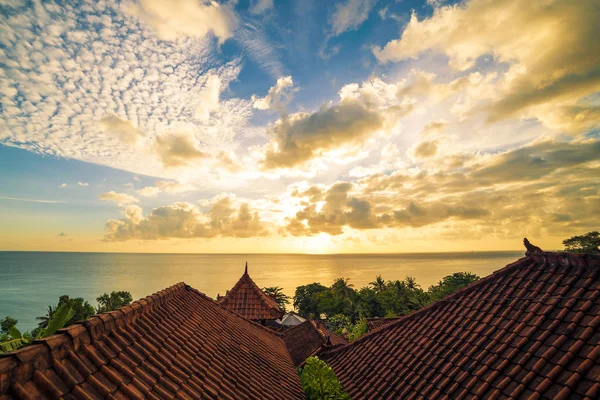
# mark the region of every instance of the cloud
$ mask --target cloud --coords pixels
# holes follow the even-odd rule
[[[16,201],[23,202],[45,203],[50,204],[54,204],[67,203],[67,201],[57,200],[32,199],[10,197],[0,196],[0,200]]]
[[[77,181],[77,185],[82,187],[86,187],[90,185],[86,182],[83,182],[79,181],[78,183]]]
[[[160,0],[142,0],[137,4],[133,5],[129,8],[130,12],[153,30],[157,36],[164,40],[174,40],[180,37],[203,37],[210,32],[222,42],[232,37],[238,22],[237,17],[229,4],[220,4],[214,1],[209,2],[196,0],[171,0],[167,2]]]
[[[485,107],[491,122],[515,116],[538,116],[535,107],[547,105],[568,107],[600,90],[600,43],[597,39],[600,35],[600,13],[595,0],[530,2],[526,0],[469,0],[458,5],[438,6],[431,17],[420,20],[414,13],[399,39],[390,41],[382,48],[374,48],[374,54],[382,62],[399,61],[417,57],[430,49],[448,55],[450,66],[461,71],[472,68],[480,57],[491,54],[496,64],[504,64],[509,67],[496,86],[497,98]],[[596,114],[591,110],[587,118],[594,118],[594,124],[598,123]],[[590,106],[579,104],[582,108]],[[585,111],[581,118],[586,118]]]
[[[139,200],[133,196],[129,195],[125,193],[119,193],[114,191],[111,191],[103,193],[98,197],[102,200],[108,201],[112,201],[116,203],[121,206],[139,202]]]
[[[378,79],[365,82],[361,85],[353,84],[347,85],[340,90],[340,102],[335,105],[325,105],[313,113],[299,112],[283,116],[268,129],[272,140],[266,147],[263,164],[265,169],[288,168],[300,166],[331,151],[350,146],[355,148],[377,132],[389,130],[394,127],[399,118],[411,112],[413,108],[411,104],[402,104],[396,96],[397,89],[396,85],[389,85]]]
[[[286,107],[293,95],[298,89],[294,88],[294,84],[291,76],[283,77],[277,79],[276,85],[270,88],[267,95],[264,97],[260,98],[254,95],[252,96],[253,108],[261,110],[273,110],[281,114],[285,113]]]
[[[250,5],[249,9],[250,13],[255,14],[261,14],[274,7],[273,0],[253,0]]]
[[[69,186],[65,183],[61,183],[63,184],[59,185],[59,188],[63,189],[68,187]]]
[[[438,140],[425,140],[415,145],[413,149],[413,153],[416,158],[428,158],[432,157],[436,155],[438,151]]]
[[[104,116],[100,121],[105,131],[116,136],[122,143],[129,145],[133,145],[137,144],[139,138],[143,137],[143,133],[133,126],[130,121],[119,118],[115,113],[111,113]]]
[[[197,159],[207,157],[207,155],[196,148],[195,141],[192,135],[181,133],[172,133],[162,136],[157,136],[156,140],[155,149],[161,160],[165,168],[188,166]]]
[[[65,237],[66,237],[69,235],[63,232],[60,233],[56,236]]]
[[[553,236],[555,231],[568,232],[594,228],[595,221],[588,217],[600,211],[600,140],[587,140],[579,142],[567,142],[549,141],[532,143],[524,147],[495,154],[481,154],[474,157],[458,172],[420,170],[415,168],[400,170],[387,174],[373,174],[355,182],[338,182],[329,186],[317,185],[301,190],[293,190],[290,202],[300,206],[293,214],[287,216],[285,231],[294,236],[316,235],[320,233],[339,235],[356,230],[374,230],[434,227],[442,232],[464,232],[462,239],[475,238],[485,230],[490,235],[504,237],[517,237],[535,226]]]
[[[204,212],[198,207],[188,203],[181,202],[153,209],[149,214],[145,215],[140,207],[133,205],[128,206],[123,210],[124,218],[117,220],[109,220],[106,224],[106,233],[104,239],[108,241],[124,241],[134,239],[152,240],[174,238],[202,238],[225,237],[244,238],[266,236],[269,232],[267,227],[261,220],[257,212],[251,210],[247,203],[239,202],[229,196],[220,196],[211,200],[208,211]]]
[[[422,138],[423,137],[428,137],[436,135],[441,133],[441,132],[448,124],[448,122],[443,120],[438,120],[440,121],[432,121],[426,124],[421,133]]]
[[[183,193],[194,190],[196,188],[192,185],[186,184],[170,181],[157,181],[154,186],[149,186],[142,189],[137,190],[138,194],[145,197],[156,197],[159,193],[178,194]]]
[[[207,78],[205,86],[199,95],[200,103],[198,110],[198,117],[204,120],[208,120],[212,112],[219,110],[220,106],[219,99],[222,87],[221,79],[216,75],[211,74]]]
[[[331,26],[331,32],[332,36],[337,36],[349,30],[356,30],[368,17],[370,12],[378,0],[348,0],[344,3],[336,3],[335,10],[329,19]]]

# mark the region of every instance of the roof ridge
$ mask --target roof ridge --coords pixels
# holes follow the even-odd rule
[[[546,266],[559,264],[564,266],[583,267],[595,268],[600,267],[600,254],[558,252],[534,251],[527,251],[524,257],[510,264],[475,282],[474,282],[459,290],[422,308],[400,317],[395,321],[377,328],[345,346],[331,349],[326,355],[332,354],[345,351],[349,347],[360,343],[372,336],[377,335],[391,328],[437,308],[444,303],[470,292],[476,288],[498,278],[498,277],[524,265],[531,265],[541,261]]]
[[[228,304],[230,297],[234,295],[238,291],[240,286],[245,283],[248,283],[255,294],[263,306],[268,309],[277,310],[277,312],[282,314],[279,318],[283,317],[283,314],[280,309],[275,299],[265,294],[258,286],[253,280],[247,272],[245,272],[239,279],[233,287],[228,291],[226,295],[222,297],[218,302],[220,304]]]
[[[260,324],[252,320],[247,318],[240,314],[226,307],[219,302],[213,299],[201,292],[194,288],[190,286],[188,290],[190,290],[211,300],[217,305],[228,312],[238,317],[251,324],[279,337],[283,337],[283,334],[275,331]]]

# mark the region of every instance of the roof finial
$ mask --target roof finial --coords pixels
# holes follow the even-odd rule
[[[543,250],[539,247],[532,244],[531,244],[527,238],[524,238],[523,242],[526,248],[527,249],[526,254],[527,255],[531,253],[543,253]]]
[[[248,264],[246,260],[245,267],[245,272],[243,273],[248,274]]]

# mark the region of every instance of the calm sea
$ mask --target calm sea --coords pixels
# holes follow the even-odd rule
[[[231,288],[242,274],[247,260],[250,275],[259,286],[282,286],[286,294],[293,296],[296,286],[317,282],[328,285],[337,277],[348,277],[356,289],[365,286],[380,273],[386,280],[403,279],[407,276],[415,277],[420,285],[425,288],[453,272],[466,271],[485,276],[523,256],[523,252],[419,253],[415,254],[335,255],[257,254],[148,254],[17,252],[0,252],[0,318],[9,315],[18,319],[21,330],[30,330],[37,325],[35,318],[45,313],[48,305],[55,305],[60,295],[67,294],[73,297],[83,297],[96,307],[95,298],[105,292],[116,290],[130,290],[135,300],[182,281],[213,298]]]

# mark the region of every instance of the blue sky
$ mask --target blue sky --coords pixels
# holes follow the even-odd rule
[[[521,236],[538,237],[538,242],[557,249],[562,238],[598,227],[590,216],[600,210],[598,174],[599,80],[598,9],[593,0],[532,3],[522,0],[388,0],[291,1],[255,0],[208,2],[200,0],[55,1],[11,0],[0,3],[0,217],[0,250],[177,251],[379,252],[518,248]]]

